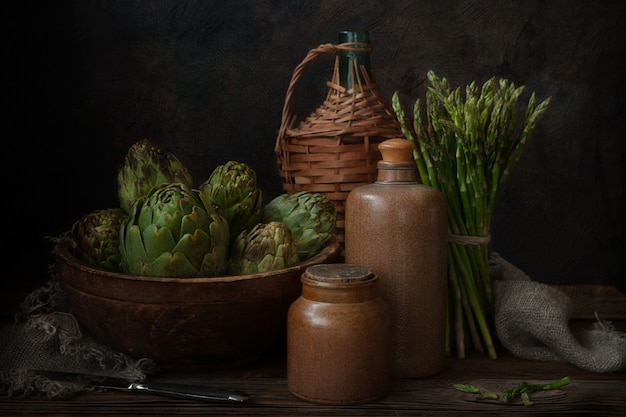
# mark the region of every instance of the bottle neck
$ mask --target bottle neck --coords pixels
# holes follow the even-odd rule
[[[416,168],[414,162],[393,162],[379,161],[378,166],[377,183],[417,183]]]
[[[371,79],[370,53],[371,49],[368,31],[342,31],[339,35],[339,68],[340,82],[341,86],[349,90],[359,85],[359,81],[364,84],[367,77]]]

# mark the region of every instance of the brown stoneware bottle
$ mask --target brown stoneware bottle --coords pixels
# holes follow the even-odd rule
[[[309,267],[301,277],[302,294],[289,308],[287,320],[287,377],[288,389],[296,396],[312,403],[342,405],[372,402],[383,397],[389,391],[391,379],[390,371],[390,336],[391,332],[388,308],[378,295],[378,278],[371,270],[362,266],[339,263],[335,264],[321,264]]]
[[[443,369],[445,362],[445,334],[446,322],[448,246],[447,241],[447,209],[444,196],[440,191],[417,182],[415,162],[412,155],[414,144],[404,139],[388,139],[378,145],[383,158],[378,163],[378,174],[376,183],[361,186],[351,191],[346,202],[345,245],[345,262],[367,266],[379,277],[380,296],[389,307],[392,321],[392,377],[421,377],[435,374]]]

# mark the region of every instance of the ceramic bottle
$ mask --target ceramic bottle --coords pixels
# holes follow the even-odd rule
[[[442,370],[445,362],[445,344],[447,285],[447,209],[444,195],[434,188],[417,183],[416,166],[412,153],[414,144],[404,139],[399,138],[386,140],[378,145],[382,158],[378,163],[378,175],[375,183],[361,186],[351,191],[346,201],[345,248],[345,262],[369,267],[379,278],[379,295],[389,307],[392,321],[392,355],[391,364],[393,377],[421,377],[434,374]]]

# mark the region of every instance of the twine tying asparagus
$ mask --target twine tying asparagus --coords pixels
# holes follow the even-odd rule
[[[466,245],[488,245],[491,240],[491,235],[483,236],[468,236],[452,234],[450,233],[448,236],[448,242],[457,244]]]
[[[486,351],[489,357],[497,358],[491,334],[494,320],[494,298],[489,273],[489,229],[497,193],[508,177],[519,156],[529,134],[542,114],[546,111],[550,98],[538,104],[534,93],[530,96],[522,124],[517,126],[518,102],[524,87],[517,87],[508,80],[489,79],[480,88],[473,82],[467,86],[463,97],[460,88],[452,90],[447,80],[436,76],[433,71],[428,71],[428,78],[432,85],[426,92],[426,124],[422,119],[421,99],[416,100],[413,110],[413,126],[410,130],[396,91],[392,99],[392,105],[405,137],[416,145],[413,155],[422,184],[439,189],[444,194],[448,207],[449,241],[454,244],[449,245],[449,293],[446,350],[450,354],[452,342],[456,344],[457,357],[464,358],[467,343],[480,352]]]

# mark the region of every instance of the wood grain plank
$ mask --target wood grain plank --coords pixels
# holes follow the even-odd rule
[[[95,416],[120,415],[262,415],[286,416],[293,415],[311,416],[358,415],[364,416],[381,415],[418,415],[449,416],[480,415],[491,416],[520,415],[583,415],[602,416],[617,415],[626,411],[626,380],[573,380],[571,384],[559,390],[537,393],[531,397],[536,403],[531,407],[524,407],[519,400],[506,405],[491,401],[477,401],[474,395],[460,392],[452,388],[450,379],[410,379],[394,380],[391,392],[379,402],[352,406],[318,405],[299,400],[287,390],[285,378],[253,378],[238,380],[223,380],[219,385],[224,388],[234,386],[251,394],[251,401],[243,405],[228,405],[210,404],[138,394],[112,392],[83,394],[70,399],[49,401],[41,398],[23,400],[3,398],[0,402],[0,412],[9,415],[91,415]],[[467,381],[486,390],[496,390],[519,383],[518,379],[477,378]],[[527,382],[547,382],[542,379]]]
[[[555,285],[553,286],[566,294],[570,297],[572,308],[572,317],[578,319],[596,319],[596,314],[604,320],[626,320],[626,296],[614,286],[598,285],[584,285]]]
[[[51,400],[39,397],[23,399],[0,397],[0,416],[175,416],[249,415],[264,416],[445,416],[615,416],[626,415],[626,372],[612,373],[592,373],[567,363],[520,360],[499,347],[497,359],[493,360],[478,352],[470,351],[464,359],[449,357],[442,372],[426,378],[394,380],[389,394],[378,402],[351,406],[318,405],[302,401],[290,393],[287,388],[285,352],[279,352],[274,356],[244,367],[209,371],[164,371],[153,379],[157,381],[240,389],[251,395],[251,402],[240,405],[210,404],[137,393],[103,392],[91,392],[65,399]],[[553,381],[568,375],[573,381],[563,389],[533,394],[534,405],[526,408],[517,401],[508,405],[476,400],[473,395],[460,392],[451,387],[455,383],[471,383],[487,390],[496,390],[526,381],[532,383]],[[626,321],[617,319],[615,327],[624,328]],[[586,321],[574,320],[573,325],[590,325]]]

